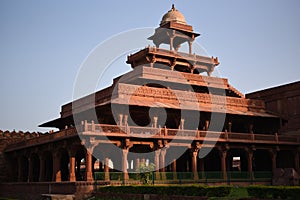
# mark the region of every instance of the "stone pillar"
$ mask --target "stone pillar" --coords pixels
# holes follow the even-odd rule
[[[129,178],[127,168],[127,164],[128,160],[127,159],[128,153],[128,149],[123,149],[122,152],[122,166],[123,176],[123,180],[128,180]]]
[[[30,157],[28,159],[28,173],[27,182],[31,182],[32,180],[32,163]]]
[[[22,167],[25,167],[23,166],[22,165],[22,156],[21,156],[19,157],[18,158],[18,180],[19,182],[24,181],[22,179],[23,175],[22,171]]]
[[[124,124],[122,125],[127,126],[128,124],[128,115],[124,115]]]
[[[252,169],[253,163],[252,164],[253,160],[253,152],[254,151],[250,150],[248,152],[248,173],[249,171],[251,178],[253,175],[253,167]]]
[[[170,51],[174,50],[173,49],[173,46],[174,36],[171,36],[170,39]]]
[[[86,152],[86,181],[93,181],[92,170],[92,155],[88,149]]]
[[[295,163],[295,169],[299,175],[299,152],[297,148],[297,151],[295,153],[295,159],[294,157]]]
[[[156,128],[157,128],[158,117],[156,116],[154,116],[153,119],[153,127]]]
[[[135,169],[137,172],[140,168],[140,159],[138,158],[136,158],[135,165]]]
[[[181,129],[183,130],[184,129],[184,125],[185,119],[181,118]]]
[[[228,132],[232,132],[232,122],[228,122]]]
[[[250,124],[249,127],[249,133],[253,133],[253,124]]]
[[[119,114],[119,126],[123,126],[123,114]]]
[[[210,121],[209,123],[209,120],[206,120],[205,123],[205,131],[208,131]]]
[[[159,180],[160,179],[160,175],[159,171],[160,167],[160,157],[161,149],[157,149],[155,152],[155,156],[154,160],[155,166],[156,176],[156,180]]]
[[[221,168],[223,176],[223,179],[226,180],[227,180],[227,173],[226,164],[227,150],[222,150],[221,153]]]
[[[107,158],[105,158],[105,162],[104,169],[105,179],[104,177],[105,181],[109,181],[110,180],[109,167],[109,159]]]
[[[189,47],[189,54],[192,54],[192,41],[188,41]]]
[[[204,159],[203,158],[199,160],[200,170],[201,174],[201,178],[204,178],[205,177],[204,168]]]
[[[162,179],[164,180],[166,179],[165,168],[165,161],[166,149],[165,147],[161,149],[160,160],[160,166],[162,174]]]
[[[197,160],[198,150],[193,150],[192,153],[192,168],[193,176],[194,180],[198,180],[199,179],[197,167]]]
[[[58,153],[54,153],[53,156],[53,175],[52,180],[56,182],[61,182],[61,178],[60,163],[60,157]]]
[[[40,162],[40,167],[39,182],[40,182],[44,181],[45,177],[44,178],[45,172],[45,161],[43,157],[44,156],[40,156],[40,160],[39,158]]]
[[[71,157],[70,155],[70,162],[69,160],[70,164],[70,176],[69,174],[70,178],[70,182],[74,182],[76,181],[75,170],[75,156],[71,154],[70,153]]]
[[[176,163],[176,159],[174,159],[172,163],[173,179],[176,180],[177,180],[177,174]]]
[[[277,152],[273,150],[271,153],[272,159],[272,171],[274,172],[276,168],[276,162],[277,156]]]

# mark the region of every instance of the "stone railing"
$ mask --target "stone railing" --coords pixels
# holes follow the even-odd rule
[[[41,134],[37,137],[32,138],[28,139],[24,138],[25,139],[20,142],[17,142],[9,145],[7,146],[6,151],[17,149],[25,147],[28,147],[42,144],[55,141],[56,140],[60,140],[65,138],[68,137],[76,136],[77,135],[77,131],[75,127],[71,127],[66,129],[51,133],[47,133]]]
[[[174,129],[166,128],[167,127],[159,128],[147,127],[127,126],[123,126],[103,124],[99,124],[84,122],[76,128],[72,127],[52,133],[43,134],[37,137],[26,139],[20,142],[15,143],[7,145],[6,151],[10,151],[47,143],[65,139],[76,136],[81,135],[105,136],[110,137],[110,136],[119,137],[132,137],[160,139],[198,140],[201,141],[213,141],[235,143],[233,142],[246,143],[253,143],[276,144],[281,144],[300,145],[300,137],[283,135],[271,134],[264,134],[242,133],[224,132],[220,132],[197,130]]]
[[[98,124],[83,122],[82,135],[90,135],[88,134],[103,136],[112,136],[131,137],[129,136],[138,137],[150,137],[154,138],[177,139],[185,139],[192,140],[190,139],[199,140],[210,140],[222,142],[237,142],[250,143],[289,144],[300,144],[300,137],[274,134],[245,133],[223,132],[206,131],[198,130],[171,129],[166,127],[162,128],[145,127],[127,126],[110,125],[102,124]]]

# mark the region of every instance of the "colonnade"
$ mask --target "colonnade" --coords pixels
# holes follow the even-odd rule
[[[261,149],[253,147],[241,147],[227,145],[217,144],[206,157],[199,159],[199,153],[201,147],[194,146],[186,149],[183,158],[173,158],[170,154],[172,148],[176,151],[177,146],[168,146],[166,143],[152,152],[153,157],[150,158],[128,157],[130,150],[136,145],[131,143],[130,145],[120,151],[119,158],[114,158],[114,165],[121,167],[123,174],[122,180],[129,180],[128,174],[137,170],[141,162],[145,163],[147,159],[155,164],[155,171],[160,172],[173,172],[173,178],[177,180],[177,172],[191,172],[194,180],[199,179],[199,174],[209,171],[219,171],[223,174],[223,178],[227,180],[227,172],[233,170],[232,159],[235,155],[241,157],[241,166],[239,170],[252,173],[254,171],[274,171],[277,167],[284,168],[293,168],[299,172],[299,151],[286,150],[277,148]],[[96,171],[94,165],[96,160],[91,151],[83,146],[76,148],[69,148],[72,150],[61,149],[51,154],[50,151],[42,152],[34,151],[27,155],[17,155],[16,181],[22,182],[67,181],[73,182],[78,181],[93,181],[93,173]],[[104,172],[104,180],[110,181],[110,173],[113,169],[110,168],[109,163],[111,158],[107,155],[100,162],[102,172]],[[156,173],[156,180],[165,179],[165,173]],[[84,171],[83,178],[80,177],[82,164],[84,164]],[[78,156],[79,149],[84,152],[84,155]],[[134,164],[134,169],[128,167],[131,162]],[[101,146],[100,142],[98,145]]]

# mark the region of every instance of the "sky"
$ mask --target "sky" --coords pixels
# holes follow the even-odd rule
[[[228,79],[230,84],[243,93],[247,93],[292,82],[299,81],[300,69],[298,58],[300,54],[300,0],[249,0],[172,1],[162,0],[142,1],[138,0],[120,1],[73,0],[53,0],[49,1],[29,0],[24,1],[10,0],[0,0],[0,125],[0,130],[33,131],[45,132],[50,129],[38,128],[38,125],[59,117],[61,105],[72,101],[74,83],[81,65],[95,47],[113,36],[133,29],[158,26],[162,17],[171,8],[172,2],[185,17],[187,23],[193,26],[194,31],[202,35],[195,40],[211,55],[219,58],[220,64],[217,68],[220,76]],[[112,78],[130,70],[124,59],[120,59]]]

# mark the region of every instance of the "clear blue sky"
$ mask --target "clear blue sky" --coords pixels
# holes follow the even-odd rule
[[[221,63],[218,68],[221,75],[229,79],[230,83],[242,92],[246,93],[299,80],[300,70],[299,58],[300,52],[300,0],[266,0],[192,1],[163,1],[159,0],[147,1],[134,0],[128,1],[100,1],[90,0],[86,1],[60,0],[43,1],[35,0],[18,1],[12,0],[0,0],[0,95],[0,129],[4,130],[43,131],[48,130],[36,127],[41,123],[59,117],[60,106],[72,100],[73,86],[79,67],[89,53],[95,46],[111,36],[130,29],[158,26],[162,16],[171,8],[173,2],[176,8],[183,13],[188,23],[193,25],[195,31],[202,34],[197,40],[207,50],[210,55],[217,56]],[[126,68],[124,59],[124,69]]]

